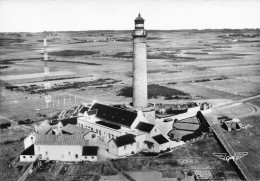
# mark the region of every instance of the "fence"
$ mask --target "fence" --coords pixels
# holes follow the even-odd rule
[[[18,180],[19,181],[25,181],[30,171],[33,167],[34,162],[32,163],[31,164],[23,174]]]

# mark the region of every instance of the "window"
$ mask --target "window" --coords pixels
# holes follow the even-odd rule
[[[24,155],[23,158],[26,158]]]
[[[91,131],[93,131],[93,128],[91,128]]]
[[[32,156],[29,157],[32,158]]]
[[[108,133],[108,136],[110,140],[111,138],[110,133]]]
[[[93,155],[91,158],[94,159]]]
[[[48,155],[48,152],[46,150],[45,154]]]
[[[92,138],[95,138],[95,134],[92,134]]]
[[[128,146],[124,146],[124,150],[126,150],[126,147]]]
[[[85,156],[85,160],[86,159],[89,157]]]
[[[75,154],[75,158],[77,159],[78,158],[78,154]]]
[[[101,137],[101,130],[99,130],[99,134]]]
[[[155,129],[155,132],[157,132],[157,129]]]
[[[71,154],[69,151],[68,153],[69,157]]]

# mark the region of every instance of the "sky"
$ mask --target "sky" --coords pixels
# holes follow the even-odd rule
[[[233,29],[248,28],[260,28],[260,0],[0,0],[0,32],[30,32],[55,31],[74,31],[97,30],[130,30],[134,28],[134,20],[140,12],[145,21],[145,28],[149,30],[154,29],[163,30],[186,29],[216,29],[229,28]]]

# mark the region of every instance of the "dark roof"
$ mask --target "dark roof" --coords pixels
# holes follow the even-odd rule
[[[82,155],[83,156],[97,156],[98,151],[98,147],[96,146],[83,146]]]
[[[112,123],[128,127],[130,127],[136,118],[137,116],[137,112],[135,112],[123,109],[118,108],[105,105],[99,104],[100,103],[95,103],[91,108],[90,110],[94,110],[96,109],[98,110],[96,116],[97,117],[103,119]]]
[[[152,138],[159,144],[163,144],[169,142],[162,134],[158,134],[160,135],[157,135],[153,137]]]
[[[117,147],[120,147],[131,144],[135,142],[136,142],[133,135],[129,134],[127,134],[116,138],[115,140],[114,138],[114,141]]]
[[[135,21],[141,20],[144,21],[144,20],[141,16],[139,12],[137,19],[136,17]]]
[[[116,130],[121,129],[121,127],[117,125],[112,124],[102,121],[97,121],[96,124],[98,124],[111,128]]]
[[[64,127],[65,126],[68,124],[76,125],[77,123],[77,117],[73,117],[73,118],[64,119],[60,121]]]
[[[85,107],[81,108],[79,112],[83,114],[84,112],[89,110],[89,108],[84,106]]]
[[[148,123],[142,122],[138,122],[140,123],[136,126],[136,130],[137,129],[144,132],[150,133],[152,129],[153,129],[155,125]]]
[[[25,149],[21,154],[22,155],[34,155],[34,144],[32,144],[32,145]]]
[[[95,115],[97,112],[96,108],[95,110],[91,110],[86,113],[90,116],[91,115]]]

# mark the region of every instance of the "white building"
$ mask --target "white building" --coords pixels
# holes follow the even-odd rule
[[[23,151],[20,156],[20,161],[23,162],[34,162],[36,159],[34,148],[34,145],[32,144]]]
[[[97,103],[95,103],[90,109],[90,110],[85,112],[83,116],[78,118],[78,125],[82,127],[87,128],[97,133],[98,137],[103,141],[107,143],[108,141],[112,139],[123,135],[127,133],[126,132],[131,130],[135,128],[137,124],[141,121],[143,122],[147,122],[141,111],[139,112],[128,110],[110,106]]]
[[[97,145],[97,137],[96,133],[86,128],[81,127],[74,125],[69,124],[67,125],[61,129],[62,134],[75,135],[82,135],[85,141],[86,139],[89,143],[89,145]]]
[[[58,125],[58,133],[61,133],[62,128],[69,124],[73,125],[77,125],[78,124],[77,119],[77,117],[73,117],[73,118],[64,119],[59,122]]]
[[[129,134],[128,134],[116,138],[109,141],[109,152],[115,155],[120,157],[121,156],[128,156],[137,153],[136,141],[135,140],[133,135]]]
[[[87,146],[87,141],[85,141],[81,135],[36,135],[35,146],[35,155],[37,158],[38,156],[40,160],[51,160],[72,161],[79,161],[81,160],[82,152],[82,148],[83,146]]]

